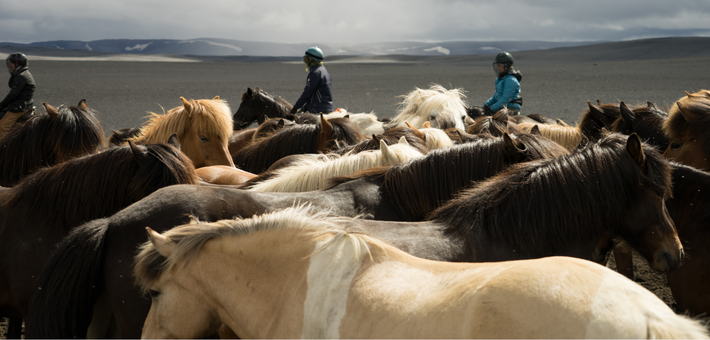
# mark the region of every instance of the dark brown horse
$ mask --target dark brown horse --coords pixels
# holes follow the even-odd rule
[[[104,132],[94,111],[87,106],[86,101],[82,99],[77,106],[61,106],[57,109],[44,102],[46,114],[39,113],[32,116],[27,122],[12,129],[0,142],[0,186],[13,186],[30,173],[40,168],[52,166],[76,157],[95,153],[105,147]]]
[[[364,138],[356,127],[346,118],[336,118],[329,121],[321,118],[321,124],[300,124],[287,128],[279,130],[273,134],[252,143],[243,148],[233,155],[234,164],[238,168],[255,174],[259,174],[267,170],[274,162],[288,155],[301,154],[309,154],[323,152],[328,152],[335,149],[341,142],[347,145],[353,145],[361,142]]]
[[[551,160],[523,163],[485,181],[431,214],[434,220],[425,222],[396,222],[350,219],[350,226],[376,235],[417,256],[439,260],[460,261],[500,260],[561,255],[598,259],[596,255],[607,251],[595,249],[601,238],[621,235],[651,261],[657,270],[667,270],[678,265],[682,251],[673,226],[665,211],[662,197],[670,193],[669,165],[652,147],[642,144],[637,136],[613,135],[574,153]],[[315,211],[328,210],[337,215],[352,216],[368,211],[367,200],[379,191],[379,186],[373,185],[368,189],[364,181],[352,180],[335,186],[331,189],[293,195],[258,194],[222,187],[174,186],[161,190],[111,217],[87,223],[65,239],[41,278],[41,286],[31,308],[30,328],[41,332],[30,336],[62,338],[85,336],[96,299],[89,291],[106,292],[122,337],[137,337],[150,304],[132,283],[130,259],[135,253],[134,245],[146,241],[145,227],[163,231],[190,220],[189,213],[202,222],[238,216],[250,216],[308,202]],[[382,196],[379,206],[391,211],[397,209]],[[386,213],[371,209],[371,217]]]
[[[279,97],[274,97],[257,87],[253,91],[250,87],[242,94],[240,106],[233,116],[234,130],[240,130],[245,128],[255,121],[261,124],[268,118],[287,118],[293,106],[285,100]]]
[[[26,317],[30,299],[36,288],[35,284],[43,266],[59,241],[73,228],[87,221],[111,215],[162,187],[175,184],[197,184],[195,170],[190,161],[176,146],[164,144],[153,144],[144,146],[129,146],[112,148],[102,152],[73,159],[50,168],[39,170],[28,176],[13,188],[0,188],[0,288],[0,314],[15,317]]]
[[[666,150],[670,142],[663,130],[663,125],[668,118],[668,114],[660,110],[651,102],[647,102],[647,106],[640,106],[633,108],[629,108],[623,101],[619,103],[620,114],[619,118],[611,125],[611,131],[621,133],[628,135],[635,133],[646,143],[656,146],[661,153]]]
[[[710,118],[710,91],[703,90],[697,93],[688,94],[676,102],[669,111],[669,116],[664,125],[664,130],[666,134],[670,139],[670,146],[664,151],[664,156],[681,163],[687,165],[706,171],[710,171]]]

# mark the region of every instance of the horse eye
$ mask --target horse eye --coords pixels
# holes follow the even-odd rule
[[[677,143],[671,143],[671,146],[670,144],[671,149],[675,150],[680,148],[681,146],[681,144]]]
[[[205,136],[200,136],[200,140],[203,142],[208,142],[209,140],[210,139]]]
[[[157,298],[160,294],[161,293],[155,290],[149,290],[149,294],[153,299]]]

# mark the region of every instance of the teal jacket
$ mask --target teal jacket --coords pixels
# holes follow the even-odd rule
[[[504,106],[508,108],[520,110],[521,109],[521,105],[517,103],[510,103],[513,101],[520,98],[521,87],[520,86],[520,80],[522,79],[522,75],[518,70],[514,70],[501,77],[495,78],[495,94],[484,104],[487,106],[494,112],[501,110]]]

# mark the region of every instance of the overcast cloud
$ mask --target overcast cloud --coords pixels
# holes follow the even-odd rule
[[[0,0],[0,41],[22,43],[57,40],[144,39],[175,39],[218,38],[285,43],[335,43],[342,44],[393,41],[512,40],[575,41],[621,40],[673,36],[710,36],[710,1],[625,0],[547,1],[520,0],[500,1],[380,0],[339,1],[331,0],[292,1],[272,0],[232,1],[189,0],[85,0]]]

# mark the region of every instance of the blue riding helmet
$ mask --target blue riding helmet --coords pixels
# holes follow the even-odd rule
[[[314,59],[320,62],[323,61],[324,57],[322,50],[316,46],[313,46],[308,49],[305,53],[305,55]]]

